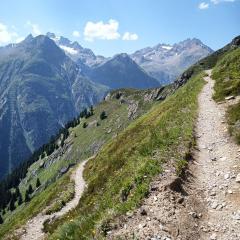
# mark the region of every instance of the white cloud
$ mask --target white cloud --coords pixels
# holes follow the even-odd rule
[[[209,8],[209,4],[205,2],[201,2],[198,7],[199,9],[203,10]]]
[[[210,0],[212,3],[217,4],[218,4],[222,2],[235,2],[235,0]]]
[[[138,39],[138,35],[135,33],[125,32],[122,38],[122,40],[137,40]]]
[[[120,34],[118,31],[119,24],[118,21],[111,19],[106,23],[102,22],[104,21],[95,22],[95,23],[90,21],[86,23],[84,30],[84,36],[86,41],[94,41],[95,39],[110,40],[120,39]]]
[[[3,44],[9,43],[10,42],[15,40],[12,40],[18,36],[19,35],[15,32],[13,32],[9,30],[7,26],[2,23],[0,23],[0,45]]]
[[[78,51],[70,47],[64,46],[65,45],[60,45],[58,46],[66,52],[72,55],[76,55],[78,52]]]
[[[36,36],[37,35],[41,35],[41,32],[38,25],[33,23],[30,21],[27,22],[27,27],[28,25],[31,29],[32,34]]]
[[[80,32],[76,30],[74,31],[73,31],[72,35],[75,37],[80,37]]]

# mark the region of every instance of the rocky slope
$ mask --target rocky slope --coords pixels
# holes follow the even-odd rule
[[[187,39],[181,42],[177,43],[173,45],[165,44],[159,44],[153,47],[148,47],[137,51],[131,55],[132,59],[144,69],[148,73],[153,77],[157,79],[162,85],[170,83],[174,81],[176,77],[186,69],[195,63],[199,60],[205,57],[214,51],[205,45],[199,40],[194,38],[195,39]]]
[[[1,166],[0,173],[0,177],[18,164],[29,155],[37,148],[47,141],[62,126],[69,120],[73,118],[83,107],[97,103],[105,94],[107,88],[94,83],[79,73],[79,67],[51,40],[45,36],[39,36],[34,38],[30,35],[21,43],[0,48],[0,133],[0,149],[1,157],[0,162]]]

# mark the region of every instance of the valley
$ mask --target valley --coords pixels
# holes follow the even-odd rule
[[[48,32],[44,35],[38,28],[38,34],[30,34],[25,38],[0,47],[0,239],[7,240],[118,240],[122,239],[151,240],[240,240],[240,161],[240,36],[235,37],[229,43],[214,51],[197,38],[191,38],[175,43],[161,43],[143,48],[136,42],[140,35],[133,32],[123,32],[116,20],[111,19],[106,23],[100,21],[96,23],[88,21],[82,34],[76,30],[72,32],[73,41],[58,34]],[[104,41],[114,41],[127,49],[140,49],[131,54],[120,52],[109,57],[97,54],[89,47],[104,46]],[[222,0],[199,5],[198,11],[222,4]],[[0,43],[8,28],[0,23]],[[30,26],[36,30],[38,26],[29,21],[26,26]],[[13,32],[10,39],[18,37]],[[80,45],[84,40],[87,47]],[[129,46],[136,43],[135,48]],[[223,1],[228,4],[233,1]]]

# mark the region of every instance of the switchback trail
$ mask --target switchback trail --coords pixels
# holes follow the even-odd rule
[[[83,192],[86,185],[84,178],[83,180],[83,175],[84,167],[88,160],[92,159],[96,156],[92,156],[79,164],[79,165],[75,171],[72,176],[75,184],[75,194],[73,199],[67,203],[66,204],[59,212],[56,212],[50,215],[45,215],[47,214],[40,213],[36,216],[28,221],[26,225],[24,227],[24,232],[20,239],[21,240],[39,240],[44,239],[45,234],[43,231],[43,224],[46,220],[51,219],[57,218],[64,215],[65,214],[76,207],[81,197]]]

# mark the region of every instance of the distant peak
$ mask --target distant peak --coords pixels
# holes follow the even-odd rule
[[[122,58],[122,59],[126,58],[130,58],[128,54],[126,53],[119,53],[121,54],[117,54],[113,57],[116,58],[120,58],[118,59]]]
[[[32,40],[34,38],[32,34],[31,34],[27,35],[27,37],[23,40],[25,41]]]
[[[188,38],[178,43],[179,44],[188,44],[192,43],[193,44],[202,45],[203,44],[202,41],[197,38]]]
[[[55,40],[56,36],[54,33],[48,32],[47,31],[46,36],[50,38],[54,38]]]

